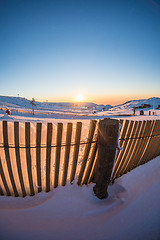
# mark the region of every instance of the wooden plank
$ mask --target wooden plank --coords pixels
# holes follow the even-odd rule
[[[140,164],[144,164],[145,163],[145,159],[149,149],[150,149],[150,143],[152,142],[152,138],[151,135],[152,135],[155,128],[155,124],[156,122],[157,121],[153,120],[151,126],[151,127],[148,133],[146,138],[145,147],[142,155],[140,160]]]
[[[148,147],[144,156],[143,157],[143,163],[145,163],[152,159],[154,156],[154,152],[155,152],[157,148],[156,141],[157,139],[155,137],[151,137],[153,136],[158,134],[160,130],[159,131],[159,127],[158,120],[155,120],[154,128],[153,129],[150,135],[151,136],[149,139]]]
[[[91,174],[89,178],[88,183],[95,183],[95,170],[96,162],[95,163],[92,170]],[[97,161],[97,155],[96,157],[96,161]],[[98,146],[97,145],[97,147],[98,147]]]
[[[153,122],[151,121],[147,121],[146,124],[144,131],[143,137],[144,138],[140,139],[140,147],[138,153],[134,162],[133,168],[134,168],[140,165],[141,163],[141,159],[145,151],[147,145],[148,139],[148,137],[151,131],[153,124]]]
[[[144,151],[143,150],[143,155],[142,155],[140,164],[144,164],[146,160],[146,156],[147,157],[150,150],[152,151],[151,147],[153,140],[151,136],[153,135],[156,129],[156,120],[153,120],[152,122],[152,126],[149,133],[148,133],[146,145]]]
[[[91,120],[90,125],[89,133],[87,143],[86,145],[84,154],[81,167],[80,172],[78,178],[77,184],[80,185],[83,177],[83,175],[87,161],[91,146],[91,144],[94,134],[97,121],[95,120]]]
[[[22,172],[21,162],[20,158],[19,143],[19,122],[14,122],[14,135],[15,147],[16,161],[18,172],[20,183],[23,197],[25,197],[27,195],[26,192],[25,188],[24,183]]]
[[[126,135],[127,130],[130,122],[128,121],[130,120],[125,120],[124,122],[123,120],[123,124],[121,121],[122,124],[121,131],[119,139],[120,139],[119,142],[120,147],[123,149],[123,150],[117,152],[117,156],[114,167],[112,175],[112,179],[114,179],[116,172],[119,167],[120,161],[123,154],[123,152],[125,148],[126,144],[126,140],[125,142],[124,139]]]
[[[160,150],[160,120],[157,120],[156,122],[157,126],[157,130],[155,135],[158,135],[154,137],[155,141],[155,143],[153,147],[153,152],[152,156],[149,156],[150,159],[152,159],[158,156],[160,154],[158,154]]]
[[[122,145],[123,149],[123,151],[121,151],[119,155],[117,160],[118,160],[119,163],[116,171],[113,172],[113,179],[114,179],[120,176],[121,174],[121,168],[123,165],[125,156],[126,156],[127,151],[129,142],[130,142],[129,140],[131,139],[128,139],[132,136],[132,132],[134,127],[134,121],[130,121],[124,138],[125,140]]]
[[[46,158],[46,192],[49,192],[50,190],[50,173],[51,157],[51,149],[52,133],[52,123],[47,123],[47,143]]]
[[[66,142],[65,152],[64,161],[64,165],[62,179],[62,186],[65,186],[66,184],[67,175],[68,171],[68,165],[69,161],[70,149],[71,140],[72,132],[72,125],[73,125],[72,123],[68,123],[67,126]]]
[[[121,119],[119,121],[120,130],[119,128],[120,132],[120,134],[119,139],[121,139],[122,135],[125,131],[124,127],[124,123],[125,121]],[[122,147],[123,140],[122,142],[122,140],[119,140],[119,144],[120,147]],[[121,150],[119,149],[117,149],[117,154],[115,155],[119,156],[118,155]]]
[[[123,155],[123,158],[121,168],[119,174],[122,175],[124,174],[124,170],[126,166],[128,159],[128,152],[130,155],[131,151],[129,150],[132,150],[132,146],[133,140],[132,138],[134,138],[136,133],[136,130],[138,125],[138,121],[134,121],[133,128],[132,128],[130,136],[128,140],[127,146]]]
[[[0,196],[4,196],[4,195],[1,185],[0,188]]]
[[[156,150],[154,152],[152,158],[154,158],[158,156],[159,156],[160,152],[160,120],[157,120],[158,128],[156,135],[158,136],[155,136],[155,143],[156,141],[154,149]]]
[[[91,173],[94,163],[95,157],[97,152],[98,146],[98,141],[96,137],[95,141],[97,141],[94,145],[92,151],[92,152],[89,163],[87,167],[87,169],[83,180],[82,184],[86,184],[86,186],[89,182],[89,178],[92,173]]]
[[[56,145],[57,143],[56,152],[56,157],[55,164],[54,179],[54,187],[55,189],[58,185],[59,173],[60,157],[61,151],[61,147],[62,135],[63,125],[62,123],[58,123],[57,130],[57,140]]]
[[[26,153],[27,167],[28,175],[30,190],[30,194],[31,196],[35,195],[35,193],[33,185],[32,171],[31,162],[30,144],[30,122],[25,122],[25,139],[26,149]]]
[[[37,123],[36,128],[36,157],[37,173],[37,179],[38,189],[38,193],[42,191],[41,173],[41,137],[42,127],[42,123]]]
[[[129,148],[129,150],[125,160],[123,170],[122,169],[124,175],[125,172],[126,173],[131,170],[129,167],[132,161],[132,159],[135,149],[135,145],[138,140],[137,138],[138,138],[140,134],[140,130],[142,123],[142,121],[138,121],[137,127],[135,131],[135,133],[133,137],[134,138],[136,139],[132,139],[131,144]]]
[[[15,182],[12,169],[11,164],[10,156],[9,152],[8,141],[8,130],[7,121],[3,121],[3,131],[4,147],[6,160],[9,174],[10,178],[14,193],[15,197],[18,197],[19,196]]]
[[[71,170],[70,183],[72,183],[75,177],[76,170],[78,157],[80,143],[81,133],[82,126],[82,122],[77,122],[76,125],[76,130],[75,143],[73,157],[72,168]]]
[[[0,158],[0,173],[2,180],[4,186],[7,194],[7,196],[11,196],[11,193],[8,186],[5,176],[2,164],[1,157]]]
[[[138,155],[139,149],[140,151],[141,142],[143,135],[146,124],[146,121],[143,121],[142,124],[140,131],[140,132],[137,139],[135,139],[135,145],[134,149],[131,154],[131,159],[128,165],[127,170],[127,171],[131,171],[129,170],[133,169],[135,160],[137,155]]]

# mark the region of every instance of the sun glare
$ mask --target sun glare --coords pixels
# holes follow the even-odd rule
[[[76,96],[76,101],[81,102],[85,99],[84,98],[82,94],[80,94]]]

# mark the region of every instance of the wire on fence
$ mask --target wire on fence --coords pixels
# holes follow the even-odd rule
[[[74,143],[68,144],[55,145],[51,145],[47,146],[48,145],[34,146],[15,146],[14,144],[6,145],[2,144],[1,143],[0,148],[49,148],[47,147],[51,148],[50,147],[52,148],[57,147],[61,147],[72,146],[83,145],[95,143],[98,141],[96,139],[95,141],[81,142],[78,144]]]
[[[123,138],[121,138],[118,140],[124,141],[128,140],[141,139],[152,138],[156,137],[160,137],[160,135],[152,135],[148,136],[136,137]]]
[[[45,145],[37,146],[16,146],[13,144],[7,145],[3,145],[5,144],[0,143],[0,148],[45,148],[52,147],[50,148],[60,147],[75,146],[79,145],[83,145],[90,144],[98,142],[96,139],[95,141],[83,142],[83,141],[78,144],[74,143],[72,143],[68,145],[69,144],[53,145],[49,146]],[[123,141],[129,140],[144,139],[158,137],[160,137],[160,135],[149,135],[151,136],[135,137],[125,138],[121,138],[118,140]],[[105,147],[107,148],[106,145]],[[115,147],[118,148],[120,147]],[[108,148],[110,148],[109,146]]]

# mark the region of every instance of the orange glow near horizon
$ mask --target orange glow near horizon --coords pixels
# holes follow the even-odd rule
[[[83,98],[85,97],[81,94],[79,94],[75,97],[71,97],[55,98],[50,98],[42,99],[38,97],[36,98],[35,96],[36,101],[47,102],[92,102],[98,104],[102,104],[106,105],[109,104],[114,106],[115,105],[122,104],[126,102],[126,101],[142,99],[147,99],[152,97],[154,96],[148,95],[141,96],[135,95],[125,95],[125,96],[120,95],[112,96],[114,95],[102,96],[90,96]]]

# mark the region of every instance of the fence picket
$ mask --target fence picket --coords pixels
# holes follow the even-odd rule
[[[151,125],[149,129],[148,128],[148,133],[146,134],[146,138],[144,142],[145,142],[143,151],[140,159],[139,160],[138,166],[139,165],[143,164],[144,159],[146,155],[148,147],[149,147],[151,139],[151,136],[155,127],[155,120],[151,122]]]
[[[129,124],[130,123],[129,120],[127,120],[122,122],[121,121],[122,126],[121,128],[120,137],[119,144],[122,149],[122,150],[117,152],[117,158],[115,162],[114,168],[113,170],[112,179],[114,179],[117,169],[118,170],[122,155],[126,145],[126,142],[123,140],[125,137]]]
[[[141,157],[142,157],[145,150],[148,139],[147,135],[148,137],[152,128],[152,121],[147,121],[144,129],[143,138],[139,140],[140,142],[140,147],[137,155],[133,164],[133,168],[135,168],[135,167],[140,165]]]
[[[21,162],[20,158],[19,143],[19,122],[14,122],[14,133],[15,149],[16,157],[16,161],[18,172],[20,183],[23,197],[25,197],[27,195],[26,192],[25,188],[24,183],[22,172]]]
[[[78,156],[80,143],[81,133],[82,126],[82,122],[77,122],[76,126],[76,130],[75,143],[73,157],[72,167],[71,172],[70,179],[70,183],[72,183],[73,179],[74,181],[75,175],[77,164]]]
[[[37,123],[36,128],[36,157],[37,173],[37,180],[38,188],[38,192],[41,192],[42,190],[41,174],[41,137],[42,127],[42,123]]]
[[[157,120],[157,123],[158,127],[156,135],[158,135],[158,136],[154,138],[156,138],[156,142],[154,147],[155,151],[154,150],[153,156],[149,156],[151,159],[157,157],[159,154],[160,148],[159,150],[160,142],[160,120]]]
[[[35,193],[33,185],[32,169],[31,164],[31,159],[30,144],[30,122],[25,122],[25,137],[26,151],[27,167],[28,175],[30,190],[30,194],[31,196],[35,195]]]
[[[119,160],[119,163],[116,171],[115,171],[113,176],[115,177],[113,178],[120,176],[121,174],[121,169],[123,166],[125,157],[127,153],[128,146],[130,143],[129,139],[132,135],[133,130],[134,126],[134,121],[130,121],[129,125],[127,129],[126,134],[124,138],[125,138],[125,140],[122,146],[123,146],[123,151],[120,152],[118,162]]]
[[[84,155],[83,158],[82,163],[79,174],[77,184],[80,185],[83,177],[83,175],[87,161],[91,146],[91,144],[94,134],[97,121],[95,120],[91,120],[90,125],[89,133],[87,143],[85,149]]]
[[[15,182],[12,169],[10,158],[8,141],[8,132],[7,121],[3,121],[3,130],[4,146],[5,154],[7,165],[10,178],[13,189],[15,196],[15,197],[19,196]]]
[[[69,160],[70,150],[71,139],[72,133],[72,125],[73,125],[72,123],[68,123],[67,125],[67,129],[66,142],[65,152],[64,161],[64,166],[62,180],[62,186],[65,186],[67,177],[68,167]]]
[[[55,189],[58,185],[59,171],[60,160],[61,148],[62,135],[63,125],[62,123],[58,123],[57,130],[57,138],[56,142],[57,140],[56,145],[57,143],[56,152],[55,166],[54,177],[54,187]]]
[[[158,156],[159,149],[160,143],[160,120],[158,120],[156,121],[157,129],[157,130],[155,134],[156,135],[158,136],[154,137],[154,144],[152,153],[151,155],[151,151],[149,155],[148,153],[148,157],[147,161],[154,158]]]
[[[138,136],[139,138],[140,130],[142,123],[143,122],[139,121],[135,130],[135,133],[133,137],[136,138],[131,140],[131,144],[128,150],[128,153],[124,162],[124,165],[122,174],[125,173],[127,173],[130,169],[129,167],[132,161],[132,157],[135,149],[135,146]]]
[[[98,142],[96,142],[93,147],[92,152],[88,166],[85,174],[84,179],[82,183],[82,184],[86,184],[87,185],[89,181],[90,183],[89,178],[91,174],[92,176],[92,170],[93,172],[92,168],[94,168],[94,162],[97,151],[98,146]],[[96,139],[95,142],[97,139],[96,137]]]
[[[124,134],[127,128],[125,130],[124,125],[124,123],[125,121],[121,119],[119,121],[120,127],[121,125],[120,130],[120,134],[119,139],[121,139],[121,136],[123,138],[122,134],[123,135]],[[122,140],[119,140],[119,146],[122,147],[123,140],[122,142]],[[116,156],[118,156],[120,151],[121,151],[118,147],[117,151]]]
[[[155,139],[156,140],[157,139],[153,137],[149,137],[148,144],[148,146],[144,155],[143,156],[142,161],[141,159],[142,164],[148,161],[151,157],[152,156],[154,156],[154,150],[156,146],[155,142],[156,143]],[[159,129],[158,122],[156,119],[155,122],[153,126],[152,133],[151,131],[150,136],[153,135],[153,136],[156,135]]]
[[[0,196],[4,196],[4,195],[1,185],[0,188]]]
[[[133,128],[132,128],[130,136],[127,142],[127,146],[124,152],[123,156],[121,169],[119,174],[122,175],[124,174],[125,165],[127,164],[128,159],[128,155],[130,152],[130,150],[132,145],[133,139],[131,139],[135,137],[135,135],[138,123],[136,120],[133,125]]]
[[[94,164],[93,169],[89,178],[88,184],[89,183],[95,183],[95,168],[96,164]]]
[[[0,173],[4,187],[6,191],[7,195],[7,196],[11,196],[11,193],[8,186],[5,176],[2,164],[1,157],[0,158]]]
[[[129,171],[133,169],[133,167],[136,157],[137,156],[141,145],[141,141],[143,136],[144,130],[146,123],[147,122],[143,121],[142,124],[139,134],[137,138],[136,140],[135,138],[135,146],[131,154],[131,159],[129,163],[126,171]]]
[[[52,132],[52,123],[47,123],[47,143],[46,158],[46,192],[49,192],[50,190],[50,173],[51,157],[51,148]]]

